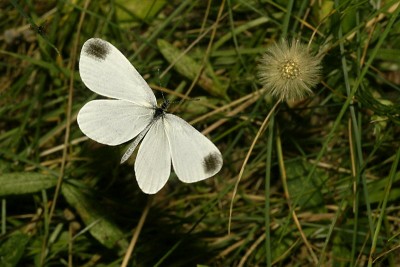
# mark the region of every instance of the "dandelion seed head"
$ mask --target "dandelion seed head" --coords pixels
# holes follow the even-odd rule
[[[312,94],[312,88],[320,81],[321,66],[320,64],[321,58],[313,55],[308,52],[307,46],[300,43],[300,42],[294,39],[290,45],[286,40],[281,40],[280,42],[270,46],[260,60],[258,67],[258,77],[264,88],[273,96],[282,100],[294,100],[303,98],[305,96]]]
[[[296,79],[300,74],[299,64],[296,62],[290,59],[285,61],[284,61],[279,70],[280,70],[282,78],[285,79]]]

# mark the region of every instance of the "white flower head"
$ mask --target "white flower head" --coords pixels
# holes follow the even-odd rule
[[[321,57],[310,54],[306,45],[302,44],[297,40],[293,40],[290,46],[287,41],[283,39],[283,40],[270,46],[260,60],[258,67],[258,76],[260,81],[269,94],[282,100],[297,100],[302,98],[305,96],[312,94],[311,88],[320,82],[321,64],[320,66]]]

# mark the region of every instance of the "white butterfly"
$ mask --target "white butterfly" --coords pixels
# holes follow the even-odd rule
[[[197,182],[213,176],[220,171],[223,162],[221,153],[213,143],[184,120],[176,116],[165,112],[169,104],[168,100],[158,108],[155,96],[150,87],[122,53],[110,43],[101,39],[95,38],[86,41],[82,48],[79,64],[80,75],[85,85],[95,93],[114,99],[93,100],[84,105],[78,114],[77,121],[82,132],[90,138],[100,143],[108,145],[118,145],[135,138],[130,146],[121,159],[121,163],[125,162],[132,154],[139,142],[143,139],[139,148],[134,166],[137,182],[142,191],[148,194],[157,193],[166,183],[171,173],[171,159],[175,173],[180,180],[187,183]]]

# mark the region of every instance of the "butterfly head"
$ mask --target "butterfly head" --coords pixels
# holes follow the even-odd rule
[[[170,101],[169,100],[165,100],[161,105],[160,107],[155,107],[154,119],[155,118],[157,118],[164,115],[168,108],[170,104]]]

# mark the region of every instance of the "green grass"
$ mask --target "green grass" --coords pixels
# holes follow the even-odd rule
[[[20,1],[0,2],[0,186],[1,208],[0,266],[313,266],[398,266],[400,262],[400,174],[399,170],[400,150],[400,22],[398,1],[382,1],[380,6],[372,6],[372,1],[297,1],[232,0],[218,1],[136,1],[81,1]],[[123,166],[119,162],[127,146],[108,147],[85,138],[76,122],[77,113],[85,103],[97,97],[85,87],[79,76],[78,63],[81,45],[91,37],[99,37],[112,43],[123,52],[151,86],[158,99],[162,98],[160,91],[169,99],[198,98],[171,106],[169,110],[190,122],[212,140],[223,153],[224,166],[216,176],[200,183],[184,184],[173,174],[164,188],[154,196],[144,195],[138,187],[134,175],[134,156]],[[258,61],[268,46],[284,37],[298,39],[324,54],[322,78],[313,95],[298,101],[282,102],[273,110],[276,100],[265,94],[256,76]],[[259,130],[264,120],[266,128]]]

